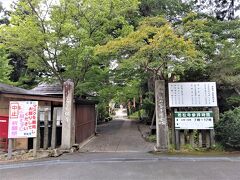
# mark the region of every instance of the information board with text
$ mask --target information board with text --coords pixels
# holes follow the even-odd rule
[[[214,82],[185,82],[183,83],[170,83],[168,84],[169,90],[169,106],[172,107],[215,107],[217,106],[217,102],[216,83]]]
[[[36,101],[10,101],[9,112],[9,123],[8,138],[23,138],[36,137],[37,135],[37,127],[38,107],[38,102]]]
[[[175,121],[175,129],[212,129],[214,128],[213,117],[213,112],[211,111],[189,111],[185,112],[176,112],[174,113]]]

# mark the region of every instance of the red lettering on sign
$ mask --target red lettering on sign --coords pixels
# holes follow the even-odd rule
[[[10,106],[10,118],[17,118],[18,117],[18,113],[19,109],[18,110],[19,106],[18,103],[11,103]]]

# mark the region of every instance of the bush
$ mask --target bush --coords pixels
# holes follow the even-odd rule
[[[97,107],[98,113],[98,121],[104,121],[105,118],[109,117],[108,107],[106,103],[99,103]]]
[[[137,111],[128,116],[130,119],[139,119],[139,111]],[[142,108],[140,111],[140,115],[143,116],[145,115],[145,112]]]
[[[228,111],[227,111],[222,115],[220,120],[215,126],[216,140],[222,144],[225,148],[230,148],[238,150],[240,149],[240,108],[236,108],[236,109]]]
[[[152,142],[156,142],[156,135],[150,135],[149,136],[148,135],[146,139],[148,140],[146,141]]]

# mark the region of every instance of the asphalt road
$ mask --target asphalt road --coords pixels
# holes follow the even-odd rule
[[[27,180],[42,179],[46,180],[51,179],[69,179],[92,180],[121,180],[119,179],[128,180],[148,180],[152,179],[167,180],[185,180],[189,179],[194,180],[208,180],[215,179],[217,180],[240,179],[240,157],[180,157],[158,156],[146,153],[83,153],[76,153],[67,155],[58,159],[43,160],[39,161],[21,163],[0,165],[0,180]]]
[[[155,143],[150,143],[145,141],[141,136],[141,134],[138,129],[138,125],[137,121],[136,121],[125,119],[120,116],[114,120],[110,122],[105,124],[99,125],[98,130],[99,135],[81,149],[81,151],[86,152],[145,152],[152,151],[154,148]]]
[[[82,152],[78,153],[65,154],[57,158],[51,158],[32,161],[0,164],[0,180],[55,180],[73,180],[136,180],[189,180],[216,180],[236,180],[240,179],[240,157],[237,155],[229,157],[212,157],[176,156],[172,156],[161,154],[159,155],[148,153],[148,151],[153,149],[153,144],[145,142],[141,136],[141,134],[138,130],[136,122],[122,119],[118,119],[109,123],[101,125],[99,128],[99,135],[83,147]]]

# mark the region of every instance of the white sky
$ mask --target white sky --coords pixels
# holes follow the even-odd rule
[[[4,7],[8,9],[9,8],[11,3],[14,1],[17,1],[15,0],[0,0],[1,3],[2,1],[3,7]],[[235,15],[240,16],[240,10],[238,11],[237,11]]]
[[[3,7],[8,8],[10,7],[10,4],[14,1],[12,0],[0,0],[2,2],[3,6]]]

